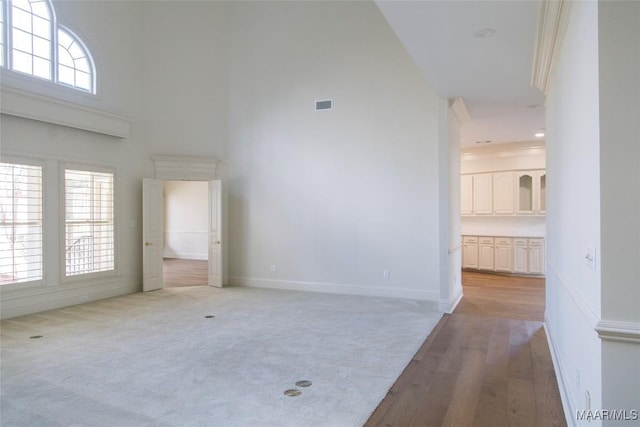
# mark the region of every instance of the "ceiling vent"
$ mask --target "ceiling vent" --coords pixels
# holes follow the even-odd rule
[[[327,110],[331,110],[332,108],[332,100],[328,99],[330,100],[323,100],[315,101],[315,109],[316,111]]]

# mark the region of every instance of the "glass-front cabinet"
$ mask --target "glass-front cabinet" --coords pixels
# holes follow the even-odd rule
[[[546,171],[520,171],[516,173],[516,190],[517,214],[524,215],[544,215],[546,211]]]

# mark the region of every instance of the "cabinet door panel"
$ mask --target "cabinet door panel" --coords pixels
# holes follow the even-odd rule
[[[479,268],[482,270],[494,270],[494,245],[492,244],[479,245]]]
[[[529,273],[534,274],[544,274],[544,267],[545,263],[544,256],[544,250],[542,246],[531,246],[529,249]]]
[[[495,250],[495,270],[503,272],[512,272],[512,249],[511,245],[496,245]]]
[[[478,244],[463,244],[463,259],[464,261],[463,268],[469,268],[478,269]]]
[[[473,193],[474,213],[480,215],[490,215],[493,213],[492,204],[492,174],[481,174],[473,176]]]
[[[513,267],[513,271],[516,273],[527,273],[528,271],[527,265],[528,257],[528,251],[527,246],[521,246],[517,245],[519,246],[514,246]]]
[[[513,214],[514,212],[514,195],[515,191],[514,184],[514,172],[502,172],[493,174],[493,206],[494,214],[502,215]]]
[[[461,215],[473,215],[473,175],[461,175]]]

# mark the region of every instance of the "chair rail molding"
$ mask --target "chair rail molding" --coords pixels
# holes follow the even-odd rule
[[[155,168],[155,179],[176,180],[209,181],[216,179],[216,169],[219,162],[218,158],[203,157],[165,156],[152,156]]]
[[[535,43],[531,84],[535,87],[542,90],[546,95],[555,63],[558,57],[566,29],[568,25],[569,13],[571,1],[565,0],[542,0],[540,4],[537,27],[536,44]]]
[[[636,323],[604,320],[600,320],[595,329],[600,339],[610,341],[626,342],[629,343],[640,344],[640,324]]]

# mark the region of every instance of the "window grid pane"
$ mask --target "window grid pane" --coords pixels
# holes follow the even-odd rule
[[[65,177],[65,254],[66,276],[114,270],[115,266],[114,239],[114,198],[113,189],[114,175],[110,173],[104,173],[76,170],[65,170]]]
[[[91,67],[88,58],[88,54],[80,42],[71,34],[60,28],[58,30],[58,57],[59,55],[58,65],[59,83],[66,84],[78,89],[93,92],[93,79]]]
[[[0,285],[40,280],[43,278],[42,259],[42,168],[34,166],[0,163]]]

